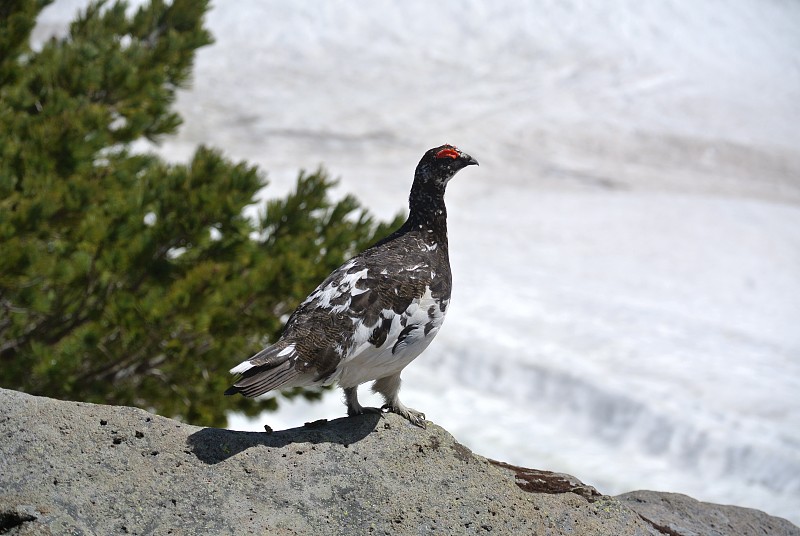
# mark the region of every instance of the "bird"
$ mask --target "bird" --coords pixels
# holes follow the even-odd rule
[[[317,286],[289,317],[280,336],[276,341],[230,370],[237,377],[225,395],[240,393],[247,397],[255,397],[273,390],[338,384],[343,390],[348,417],[370,413],[394,412],[420,428],[426,428],[425,414],[404,405],[399,397],[401,371],[425,350],[440,330],[450,302],[452,282],[447,233],[447,214],[444,198],[446,186],[456,173],[467,166],[478,165],[477,160],[452,145],[446,144],[426,151],[416,167],[409,197],[409,214],[404,223],[392,233],[347,261]],[[373,380],[371,390],[384,398],[382,408],[363,407],[358,400],[358,386]]]

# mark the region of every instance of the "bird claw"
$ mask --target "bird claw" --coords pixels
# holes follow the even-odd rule
[[[414,410],[403,405],[399,405],[395,406],[390,404],[386,404],[381,407],[381,411],[385,411],[395,413],[407,419],[412,424],[421,428],[426,429],[426,418],[424,413]]]

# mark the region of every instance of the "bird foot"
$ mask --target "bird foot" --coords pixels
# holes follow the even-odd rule
[[[382,413],[381,408],[367,407],[363,407],[358,400],[357,385],[356,387],[349,387],[344,389],[346,407],[348,416],[352,416],[366,414],[378,414]]]
[[[400,403],[392,405],[390,404],[386,404],[380,409],[390,412],[395,413],[407,419],[412,424],[421,428],[426,429],[426,421],[425,414],[423,413],[407,407]]]

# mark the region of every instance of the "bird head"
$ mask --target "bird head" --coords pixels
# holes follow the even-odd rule
[[[478,165],[478,163],[474,158],[451,145],[447,144],[430,149],[424,154],[416,169],[415,176],[415,182],[419,181],[438,188],[444,188],[449,180],[460,170],[470,165]]]

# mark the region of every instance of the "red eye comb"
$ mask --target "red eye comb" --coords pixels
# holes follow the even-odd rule
[[[459,155],[458,151],[452,148],[447,148],[441,150],[435,154],[435,158],[445,158],[458,159]]]

